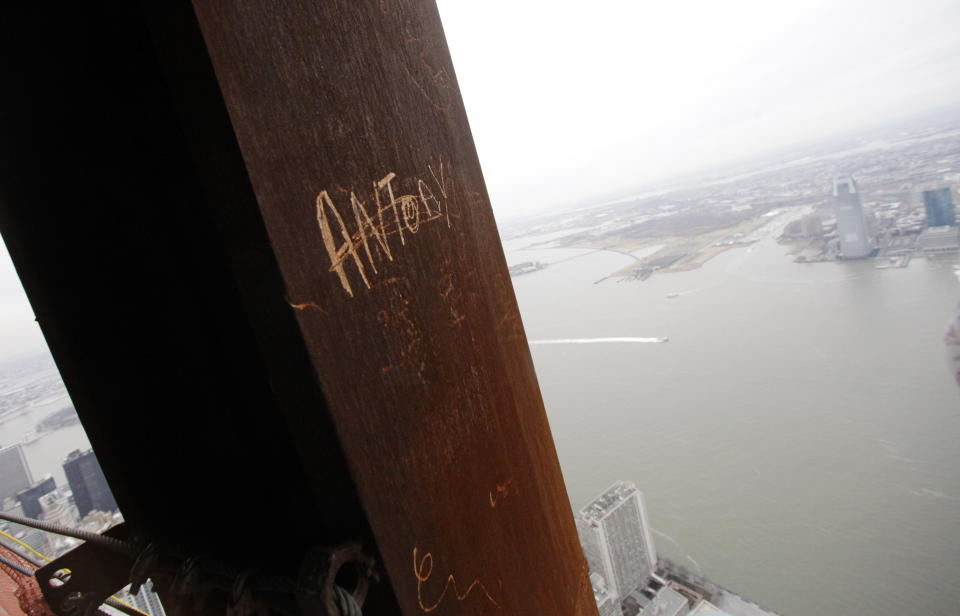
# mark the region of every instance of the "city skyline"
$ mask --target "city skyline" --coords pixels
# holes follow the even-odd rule
[[[960,103],[960,41],[951,25],[960,22],[960,4],[943,0],[832,3],[791,1],[772,4],[746,0],[727,3],[690,2],[662,5],[609,1],[584,10],[570,3],[468,4],[440,0],[439,9],[495,214],[501,219],[620,197],[675,178],[864,130]]]
[[[385,65],[399,77],[393,96],[359,100],[326,69],[290,85],[293,108],[247,83],[221,88],[230,116],[215,139],[233,171],[195,174],[173,112],[170,129],[132,117],[106,118],[108,152],[85,160],[89,124],[75,121],[56,160],[80,162],[80,204],[43,196],[47,165],[10,178],[24,204],[4,228],[64,375],[38,361],[2,365],[3,444],[18,441],[37,476],[48,476],[41,454],[82,438],[81,417],[138,536],[194,554],[233,555],[245,521],[223,520],[220,495],[254,492],[283,512],[290,535],[364,541],[355,579],[377,572],[386,585],[373,589],[406,611],[592,612],[592,598],[611,616],[684,616],[710,602],[732,615],[719,591],[730,587],[783,613],[946,612],[957,602],[960,466],[954,373],[943,373],[943,321],[954,314],[960,268],[957,227],[932,227],[924,190],[955,191],[960,183],[960,117],[838,144],[841,136],[903,113],[928,111],[953,102],[956,44],[929,20],[952,18],[960,9],[922,0],[906,11],[881,1],[873,12],[756,3],[655,9],[647,27],[664,60],[654,80],[634,65],[596,66],[595,40],[635,51],[648,44],[635,20],[623,18],[615,29],[583,10],[571,32],[563,3],[539,14],[538,28],[507,22],[545,62],[514,58],[524,82],[561,86],[554,109],[501,79],[495,90],[529,131],[503,124],[515,154],[536,165],[508,169],[521,182],[494,187],[529,208],[590,200],[590,206],[517,221],[516,229],[495,225],[432,5],[426,35],[393,6],[343,7],[350,24],[373,22],[377,36],[331,24],[371,60],[355,83],[378,84]],[[199,40],[197,51],[241,32],[248,50],[296,32],[295,54],[250,53],[207,75],[210,92],[255,64],[270,83],[277,65],[313,68],[315,30],[293,9],[263,38],[260,20],[237,14],[237,28]],[[45,518],[71,524],[101,496],[117,509],[89,444],[71,448],[59,489],[39,499]],[[631,183],[725,165],[820,137],[823,147],[656,192],[599,202]],[[421,129],[408,148],[384,140],[340,158],[333,106],[316,105],[327,95],[345,96],[342,137],[392,135],[394,115]],[[737,53],[769,68],[766,81],[731,64],[716,35],[762,34],[783,56],[746,41]],[[273,542],[237,560],[312,565],[314,544]],[[129,124],[171,139],[169,156],[125,157]],[[126,184],[161,187],[132,209],[126,191],[99,191],[99,177],[113,160]],[[373,224],[350,186],[365,181],[382,220],[383,186],[395,225]],[[703,100],[724,118],[706,115],[700,132],[650,108],[695,110]],[[447,202],[446,177],[461,201],[448,220],[419,228]],[[539,31],[567,33],[564,54],[536,44]],[[434,160],[428,187],[409,171],[421,158]],[[817,58],[800,70],[783,63],[798,48]],[[236,598],[257,589],[249,575],[232,586]],[[908,31],[892,56],[872,53]],[[726,13],[758,19],[727,30]],[[715,51],[713,76],[701,72],[705,50]],[[604,89],[613,68],[630,87]],[[190,504],[191,516],[180,516],[169,493]],[[328,515],[322,507],[332,494],[344,506]],[[68,384],[79,408],[62,407]],[[402,193],[389,190],[395,174],[406,182]],[[863,63],[829,52],[857,50]],[[216,476],[224,489],[210,492],[206,475]],[[146,72],[162,91],[166,73]],[[274,166],[306,153],[301,166]],[[796,83],[822,82],[797,96]],[[50,142],[27,133],[23,146]],[[654,506],[649,520],[638,484]],[[352,289],[341,270],[350,257]],[[550,157],[526,144],[551,145]]]

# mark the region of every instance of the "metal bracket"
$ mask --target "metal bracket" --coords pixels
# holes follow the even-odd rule
[[[328,616],[346,616],[337,595],[338,586],[349,593],[359,608],[364,604],[371,580],[378,581],[374,559],[364,553],[359,544],[349,544],[335,549],[314,549],[306,556],[297,583],[297,595],[301,613],[306,614],[324,614]]]
[[[53,612],[59,616],[92,616],[109,597],[128,584],[133,558],[93,542],[87,542],[36,570],[35,576],[44,598]],[[104,535],[125,541],[130,540],[130,533],[124,523],[107,530]]]
[[[134,593],[148,579],[153,579],[165,604],[197,611],[209,605],[225,606],[229,616],[295,615],[359,616],[371,582],[378,580],[374,559],[367,555],[359,544],[352,543],[336,548],[315,548],[306,555],[295,579],[264,570],[208,559],[186,556],[182,552],[153,544],[148,546],[135,558],[96,544],[87,542],[36,571],[36,578],[51,609],[58,616],[92,616],[109,597],[130,583]],[[130,533],[123,524],[105,532],[109,536],[128,542]]]

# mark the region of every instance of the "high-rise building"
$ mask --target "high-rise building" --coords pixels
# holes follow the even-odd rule
[[[657,558],[641,493],[629,482],[618,481],[593,501],[581,510],[579,526],[585,554],[591,569],[602,575],[607,585],[608,592],[618,601],[635,589],[644,585],[656,568]]]
[[[41,497],[40,504],[43,509],[41,520],[56,526],[67,528],[76,528],[79,521],[76,508],[71,504],[65,491],[56,490]],[[75,539],[52,533],[48,533],[47,537],[46,548],[44,553],[52,557],[58,557],[76,547],[79,542]]]
[[[76,527],[79,521],[76,510],[72,507],[66,494],[56,490],[40,498],[40,504],[43,510],[42,516],[42,520],[58,526],[69,528]]]
[[[867,225],[856,181],[851,177],[835,178],[833,189],[833,197],[837,220],[837,231],[839,236],[841,256],[846,259],[862,258],[870,255],[873,250],[873,243],[867,231]]]
[[[131,594],[128,586],[117,595],[124,601],[131,604],[141,611],[151,616],[165,616],[165,611],[156,592],[154,591],[152,580],[147,580],[136,595]]]
[[[955,226],[948,226],[931,227],[924,229],[917,239],[916,246],[925,253],[948,252],[954,252],[960,249],[960,229]]]
[[[935,227],[946,226],[957,227],[957,222],[955,208],[952,199],[951,189],[948,187],[934,190],[926,190],[923,194],[926,213],[926,223],[927,227]]]
[[[84,451],[75,450],[68,455],[63,465],[64,471],[72,492],[75,504],[81,519],[94,510],[105,511],[116,511],[118,507],[99,464],[92,450]]]
[[[705,599],[699,602],[690,613],[690,616],[729,616],[731,615],[722,610]]]
[[[53,477],[48,475],[45,479],[40,481],[29,487],[17,492],[16,497],[22,507],[23,515],[33,519],[39,520],[43,512],[43,508],[40,503],[41,497],[52,492],[57,488]]]
[[[655,597],[642,611],[640,616],[681,616],[685,614],[689,611],[689,605],[687,599],[681,594],[669,587],[663,587]]]
[[[597,606],[599,616],[621,616],[621,611],[620,604],[615,597],[611,595],[606,586],[606,582],[599,573],[594,572],[590,574],[591,585],[594,595],[595,602]]]
[[[33,479],[21,445],[17,444],[0,449],[0,504],[7,498],[15,498],[18,492],[33,485]]]

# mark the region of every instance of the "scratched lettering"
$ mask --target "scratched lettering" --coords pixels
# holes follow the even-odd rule
[[[463,323],[466,319],[466,310],[464,294],[460,283],[455,273],[455,267],[453,259],[445,247],[441,247],[440,265],[439,269],[441,273],[437,280],[436,289],[446,313],[446,321],[449,326],[455,328],[461,328]],[[468,277],[472,276],[472,270],[465,267]]]
[[[404,53],[399,54],[398,59],[411,81],[431,105],[442,112],[448,110],[453,100],[451,88],[452,78],[446,67],[448,57],[444,48],[439,44],[437,39],[424,32],[419,22],[407,19],[404,23]]]
[[[396,350],[388,355],[391,359],[389,364],[381,367],[381,373],[386,374],[401,368],[411,369],[417,376],[421,384],[427,385],[427,381],[424,373],[426,362],[423,354],[422,335],[417,325],[411,317],[409,300],[395,290],[389,297],[389,307],[380,310],[376,317],[383,325],[388,330],[399,334],[394,341],[398,343]]]
[[[326,312],[320,305],[315,302],[293,303],[288,302],[291,308],[299,311],[303,311],[309,309],[315,310],[320,312],[326,314]]]
[[[315,200],[317,222],[325,249],[330,261],[329,272],[335,274],[347,294],[355,296],[349,273],[353,272],[368,289],[372,288],[371,278],[379,273],[376,265],[395,260],[396,244],[391,245],[391,237],[402,248],[420,231],[422,226],[438,221],[444,221],[451,228],[448,179],[445,175],[442,160],[437,169],[428,166],[429,175],[426,179],[416,178],[408,183],[413,192],[397,194],[403,184],[392,171],[372,183],[372,191],[366,202],[352,190],[349,196],[349,212],[345,215],[326,190],[320,191]]]
[[[491,595],[486,587],[479,579],[475,579],[462,594],[459,592],[455,578],[452,573],[448,575],[439,596],[432,602],[425,602],[423,595],[423,586],[431,577],[433,570],[433,555],[429,552],[425,553],[422,558],[418,558],[418,549],[413,547],[414,573],[417,580],[417,594],[420,607],[426,613],[434,611],[443,601],[449,589],[452,588],[457,601],[465,601],[475,588],[479,588],[490,603],[499,609],[500,605]]]
[[[505,482],[496,486],[495,490],[492,490],[488,492],[489,503],[491,508],[495,508],[497,504],[511,494],[515,494],[518,492],[516,482],[512,479],[510,479]]]

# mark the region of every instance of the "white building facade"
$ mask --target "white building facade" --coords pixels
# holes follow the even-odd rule
[[[632,483],[619,481],[581,510],[579,526],[583,535],[584,550],[591,568],[601,574],[606,582],[609,594],[619,600],[635,589],[644,586],[656,569],[657,557],[645,508],[641,494]]]

